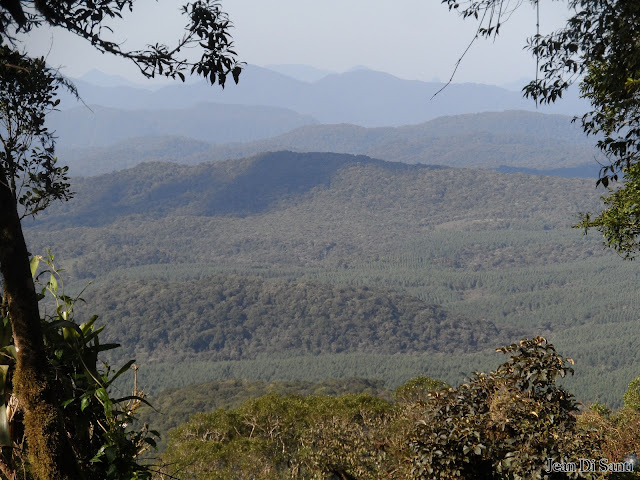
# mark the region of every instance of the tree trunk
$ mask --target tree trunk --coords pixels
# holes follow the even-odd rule
[[[35,477],[42,480],[81,479],[81,474],[65,431],[56,396],[50,380],[48,363],[45,352],[37,297],[30,269],[29,258],[18,214],[16,201],[4,177],[0,171],[0,272],[2,276],[2,288],[7,301],[17,355],[17,363],[13,381],[14,392],[24,410],[24,425],[31,469]]]

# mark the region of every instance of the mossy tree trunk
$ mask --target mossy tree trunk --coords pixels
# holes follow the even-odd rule
[[[30,466],[35,477],[42,480],[76,479],[81,477],[69,440],[64,428],[53,386],[50,380],[49,367],[45,352],[37,297],[30,269],[29,256],[23,234],[15,198],[9,187],[5,173],[0,171],[0,269],[3,293],[7,301],[17,355],[17,363],[13,381],[14,392],[24,410],[25,435],[28,448]]]

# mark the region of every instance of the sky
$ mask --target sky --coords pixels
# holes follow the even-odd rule
[[[463,19],[436,0],[270,0],[227,0],[220,3],[234,24],[232,34],[239,59],[250,64],[263,66],[273,64],[301,64],[336,72],[342,72],[360,66],[390,73],[401,78],[428,81],[449,79],[458,59],[474,36],[476,27],[473,21]],[[506,85],[532,78],[535,74],[535,59],[525,49],[526,39],[536,32],[536,13],[529,1],[525,1],[502,27],[501,35],[495,42],[481,39],[474,44],[462,62],[454,78],[455,83],[467,82]],[[41,29],[29,34],[24,44],[28,54],[46,57],[50,65],[61,68],[63,74],[76,78],[93,69],[122,76],[138,83],[145,82],[136,68],[129,62],[96,52],[88,42],[77,38],[61,29]],[[140,48],[149,43],[174,44],[180,37],[187,20],[178,12],[182,2],[175,0],[136,0],[134,12],[126,14],[122,20],[109,24],[114,32],[113,39],[130,49]],[[566,17],[566,3],[541,0],[540,13],[540,31],[544,34],[561,27]],[[511,0],[512,5],[524,0]]]

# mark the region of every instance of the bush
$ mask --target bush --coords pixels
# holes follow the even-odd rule
[[[413,455],[413,476],[418,479],[541,479],[580,478],[580,473],[550,473],[546,471],[548,458],[556,462],[578,462],[579,458],[598,458],[598,440],[595,434],[577,429],[576,418],[579,408],[573,396],[555,383],[556,379],[574,373],[568,365],[573,362],[558,355],[553,346],[541,337],[498,349],[502,353],[511,354],[511,358],[488,375],[477,373],[464,385],[432,394],[423,418],[418,423],[410,444]]]

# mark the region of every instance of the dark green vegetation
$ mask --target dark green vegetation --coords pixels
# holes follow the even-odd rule
[[[511,353],[511,358],[489,374],[475,374],[467,383],[440,393],[422,420],[418,420],[416,436],[411,442],[411,449],[414,453],[415,478],[422,480],[441,478],[540,478],[548,459],[565,464],[576,462],[577,458],[598,458],[598,442],[595,434],[578,429],[576,417],[580,407],[571,393],[556,384],[556,380],[574,372],[569,364],[573,362],[563,358],[541,337],[498,349],[504,353]]]
[[[367,155],[384,160],[454,166],[486,168],[511,167],[545,169],[571,168],[598,165],[594,161],[596,151],[577,125],[571,123],[571,117],[520,111],[509,111],[441,117],[422,124],[397,127],[366,128],[350,124],[304,126],[278,136],[252,142],[208,145],[201,140],[217,141],[224,132],[208,134],[200,127],[187,135],[195,139],[158,137],[131,139],[110,146],[91,149],[65,150],[64,156],[73,175],[92,175],[134,166],[144,161],[161,160],[193,165],[206,162],[246,157],[267,151],[290,150],[304,152],[332,152]],[[157,128],[153,122],[149,128]]]
[[[75,201],[54,208],[27,229],[34,251],[51,245],[79,286],[96,277],[97,283],[84,295],[92,307],[99,301],[102,317],[119,341],[131,344],[121,333],[141,331],[147,348],[167,345],[154,351],[134,350],[134,354],[148,359],[141,372],[141,384],[153,388],[231,378],[320,380],[324,378],[358,376],[383,379],[392,387],[422,372],[455,384],[472,370],[493,368],[491,347],[502,342],[507,331],[517,341],[522,333],[546,335],[577,361],[576,378],[571,386],[581,399],[618,403],[626,386],[640,369],[635,326],[638,298],[634,288],[638,275],[634,264],[621,263],[616,256],[603,251],[599,240],[571,229],[576,211],[598,207],[598,194],[591,181],[383,162],[350,155],[280,153],[192,167],[166,164],[147,164],[107,176],[74,180]],[[422,337],[430,343],[411,343],[419,328],[408,312],[438,312],[450,328],[433,337],[433,315]],[[252,329],[240,327],[261,309],[279,323],[254,324],[276,336],[262,339],[247,334]],[[408,319],[405,329],[396,330],[400,336],[384,335],[383,312],[395,309],[389,319]],[[286,291],[298,294],[301,303],[266,303]],[[289,328],[295,333],[277,356],[259,355],[283,345]],[[225,311],[235,330],[212,321]],[[351,322],[356,331],[350,336],[337,338]],[[218,274],[242,276],[235,286]],[[370,314],[374,322],[371,331],[362,329]],[[493,342],[485,327],[492,325],[496,336]],[[188,365],[174,359],[199,358]],[[207,335],[200,335],[200,325],[209,325]],[[124,305],[114,300],[119,294],[128,299]],[[163,334],[152,340],[150,331]],[[259,302],[246,309],[253,297]]]
[[[441,352],[452,354],[474,352],[498,345],[522,333],[511,328],[476,319],[469,320],[462,315],[449,313],[437,306],[428,304],[414,297],[363,287],[336,286],[298,282],[286,283],[230,275],[170,284],[160,281],[136,281],[96,288],[88,298],[91,310],[106,312],[112,338],[123,346],[117,354],[137,358],[137,362],[201,360],[250,360],[262,357],[319,355],[333,353],[415,354]]]
[[[498,349],[511,357],[490,373],[477,373],[466,383],[453,388],[428,377],[415,378],[396,389],[391,402],[370,394],[315,395],[283,394],[274,389],[260,398],[247,400],[243,404],[193,415],[187,423],[171,431],[167,450],[161,457],[170,473],[199,479],[256,478],[271,480],[292,478],[340,480],[421,479],[554,479],[585,478],[594,480],[638,478],[638,474],[616,469],[611,473],[600,471],[599,459],[613,466],[630,461],[638,452],[638,410],[625,402],[625,408],[614,412],[599,404],[581,410],[573,394],[556,383],[559,378],[572,373],[571,360],[560,356],[544,338],[538,337]],[[577,467],[580,458],[594,459],[596,466],[591,472]],[[548,471],[548,459],[557,464],[576,465],[575,469]],[[220,386],[223,394],[235,386],[227,383],[203,386],[210,390]]]
[[[86,317],[84,322],[76,321],[74,309],[75,299],[65,295],[63,280],[53,263],[53,255],[45,258],[33,257],[31,264],[39,297],[46,303],[39,333],[43,336],[46,360],[54,374],[51,383],[59,401],[60,422],[69,439],[68,453],[74,464],[78,477],[101,479],[125,478],[151,479],[148,461],[139,463],[139,456],[155,445],[158,432],[141,423],[132,429],[135,411],[146,401],[135,390],[125,395],[115,394],[114,382],[123,374],[128,372],[133,360],[114,369],[98,359],[105,351],[113,349],[118,345],[100,342],[100,335],[106,326],[96,326],[97,316]],[[17,343],[12,327],[8,296],[0,295],[0,474],[7,479],[16,479],[14,472],[19,471],[24,478],[53,478],[50,473],[56,467],[48,462],[35,463],[32,456],[48,454],[47,441],[60,442],[59,438],[47,427],[44,439],[34,438],[33,423],[46,426],[47,412],[40,406],[28,412],[17,394],[35,396],[38,387],[19,382],[18,353],[23,343]],[[28,413],[36,417],[30,420]]]
[[[161,433],[158,448],[162,451],[166,447],[169,430],[187,422],[190,416],[197,413],[205,413],[220,409],[236,408],[247,402],[268,394],[287,395],[325,395],[335,396],[349,394],[365,394],[375,396],[389,401],[393,400],[393,392],[384,386],[384,382],[357,378],[346,378],[337,380],[326,380],[318,382],[300,381],[277,381],[266,383],[261,381],[229,380],[209,382],[176,389],[168,389],[148,399],[154,408],[144,406],[139,410],[137,418],[139,424],[150,424]]]

